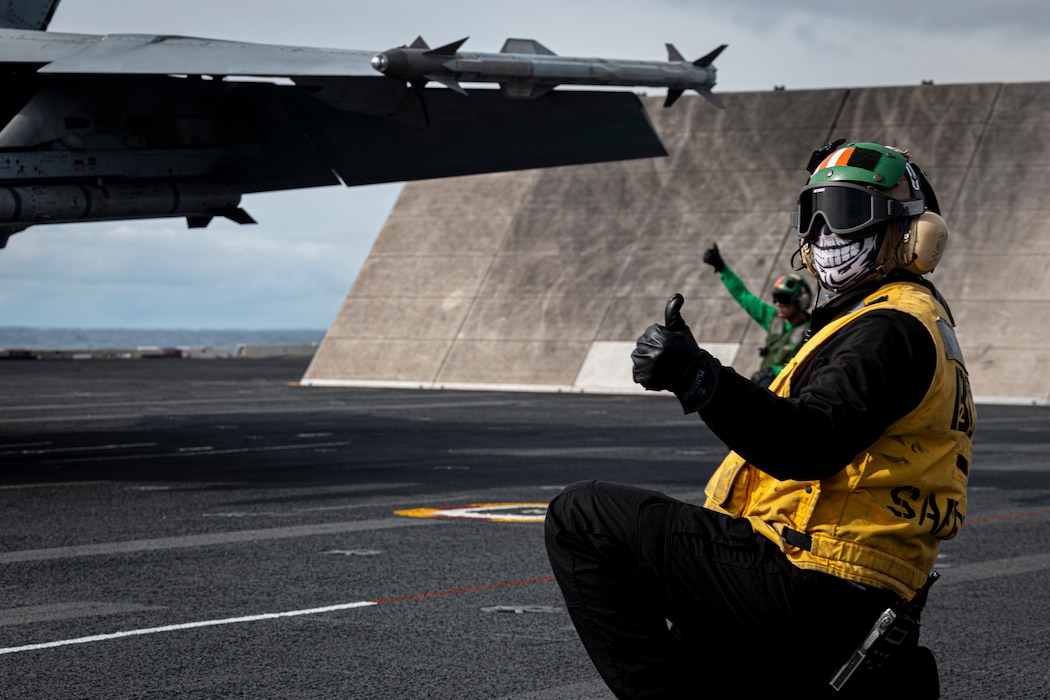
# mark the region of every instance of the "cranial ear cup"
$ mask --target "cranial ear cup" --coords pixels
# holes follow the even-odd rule
[[[948,229],[945,221],[940,215],[928,210],[910,221],[907,226],[891,226],[890,230],[880,255],[879,265],[883,275],[897,268],[919,275],[932,272],[941,259],[948,237]],[[812,246],[804,241],[800,248],[800,257],[805,268],[815,277],[819,278],[819,273],[814,261]],[[894,227],[901,233],[894,237],[890,232]]]
[[[914,218],[897,246],[894,256],[897,267],[916,274],[925,274],[932,271],[940,261],[948,238],[948,230],[945,220],[939,215],[928,210]]]

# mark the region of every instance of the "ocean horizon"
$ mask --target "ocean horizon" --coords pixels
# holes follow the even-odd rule
[[[9,350],[78,350],[133,349],[145,347],[190,347],[235,348],[239,345],[294,345],[320,343],[327,329],[133,329],[123,328],[101,329],[11,327],[0,327],[0,349]]]

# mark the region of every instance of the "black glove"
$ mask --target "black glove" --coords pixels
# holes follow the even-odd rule
[[[717,244],[714,245],[703,253],[703,262],[713,267],[716,272],[720,272],[724,269],[725,264],[718,250]]]
[[[665,325],[653,324],[637,339],[636,347],[632,354],[634,381],[648,390],[668,390],[673,392],[679,400],[686,414],[701,410],[708,401],[716,386],[722,365],[712,356],[698,346],[690,330],[679,313],[684,300],[682,295],[676,293],[668,300],[665,310]]]

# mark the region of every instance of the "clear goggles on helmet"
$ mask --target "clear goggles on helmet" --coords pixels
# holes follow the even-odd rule
[[[898,200],[870,187],[846,182],[812,184],[804,188],[799,195],[796,213],[791,214],[791,225],[797,230],[799,237],[805,239],[814,234],[814,222],[819,214],[830,230],[838,236],[862,238],[867,234],[867,229],[876,224],[905,216],[918,216],[926,209],[922,199]]]

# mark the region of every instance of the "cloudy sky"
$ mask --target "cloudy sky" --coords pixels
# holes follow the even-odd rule
[[[664,43],[674,43],[686,57],[699,57],[723,42],[730,45],[718,60],[719,92],[767,90],[781,85],[789,89],[908,85],[931,79],[937,83],[1050,81],[1050,5],[1043,0],[927,0],[921,3],[892,0],[879,3],[763,0],[518,0],[377,0],[63,0],[50,27],[55,32],[175,34],[292,45],[378,50],[409,43],[420,34],[433,46],[470,36],[465,50],[498,51],[506,37],[533,38],[563,55],[665,60]],[[183,220],[116,222],[35,227],[13,237],[0,255],[0,326],[106,328],[270,329],[325,328],[330,324],[400,191],[400,184],[352,188],[333,187],[244,197],[242,204],[260,224],[243,227],[217,220],[208,229],[188,231]]]

